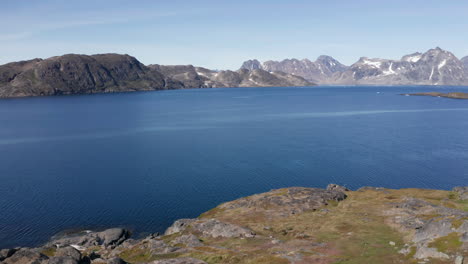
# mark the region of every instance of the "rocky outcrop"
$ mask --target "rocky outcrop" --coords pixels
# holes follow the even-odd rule
[[[468,93],[456,92],[447,93],[433,92],[426,92],[424,93],[415,93],[403,94],[401,95],[408,96],[423,96],[440,97],[456,99],[468,99]]]
[[[190,219],[183,219],[182,221],[180,220],[176,221],[165,233],[167,235],[175,234],[176,233],[180,233],[188,229],[195,233],[199,233],[204,236],[207,236],[215,238],[222,237],[228,238],[239,237],[253,237],[256,235],[252,230],[232,224],[227,223],[219,221],[215,219],[204,220]]]
[[[101,232],[82,232],[74,234],[65,235],[65,236],[53,239],[48,245],[49,246],[61,247],[70,246],[74,247],[78,249],[83,248],[94,246],[114,247],[119,245],[129,237],[129,233],[127,230],[120,228],[111,228],[113,229],[108,229]]]
[[[41,264],[66,263],[72,264],[97,263],[117,264],[134,263],[172,263],[176,264],[229,263],[332,263],[352,261],[358,263],[417,263],[464,264],[468,251],[468,213],[465,202],[467,187],[457,187],[450,191],[411,189],[394,190],[385,188],[365,187],[356,191],[331,183],[326,189],[295,187],[274,190],[225,203],[193,219],[179,219],[160,236],[156,233],[140,239],[129,238],[129,232],[121,228],[114,228],[98,232],[86,231],[54,237],[49,243],[37,248],[20,248],[0,250],[0,263]]]
[[[297,214],[306,211],[313,211],[327,205],[331,201],[342,201],[347,197],[346,194],[341,191],[335,190],[328,190],[313,188],[291,187],[293,188],[275,190],[265,193],[255,195],[240,199],[220,205],[219,208],[226,209],[234,209],[239,208],[252,209],[256,211],[264,211],[269,214],[273,214],[277,216],[288,216],[291,214]]]
[[[457,187],[453,188],[453,192],[457,193],[458,197],[459,195],[460,200],[468,200],[468,186],[464,186],[466,187]],[[467,96],[468,98],[468,93]]]

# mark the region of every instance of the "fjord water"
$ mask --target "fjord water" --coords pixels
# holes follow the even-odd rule
[[[397,95],[401,93],[431,91],[468,91],[460,87],[337,87],[279,88],[203,89],[96,95],[9,99],[0,101],[0,248],[39,245],[58,232],[71,229],[97,229],[119,226],[131,228],[137,234],[162,231],[176,219],[194,217],[222,202],[248,195],[288,186],[324,187],[330,182],[354,188],[365,186],[382,186],[390,188],[416,187],[449,189],[457,185],[468,185],[468,101],[433,97],[410,97]]]

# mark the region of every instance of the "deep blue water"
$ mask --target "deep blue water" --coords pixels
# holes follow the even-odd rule
[[[196,216],[222,202],[276,188],[292,186],[324,187],[329,183],[337,183],[353,188],[369,185],[393,188],[412,187],[451,189],[454,185],[468,185],[468,101],[429,97],[408,97],[397,95],[404,92],[439,91],[468,91],[465,87],[317,87],[313,88],[270,88],[204,89],[96,95],[31,98],[0,100],[0,248],[16,246],[33,246],[44,242],[51,236],[63,230],[79,228],[96,229],[118,226],[131,227],[137,234],[162,231],[176,219]]]

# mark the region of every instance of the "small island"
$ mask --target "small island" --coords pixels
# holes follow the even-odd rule
[[[331,184],[325,189],[294,187],[274,190],[224,203],[194,219],[179,219],[162,234],[155,233],[141,238],[130,238],[131,231],[121,228],[114,228],[101,231],[88,231],[55,237],[45,244],[36,248],[17,248],[0,250],[0,262],[8,264],[19,263],[121,264],[130,263],[172,264],[249,263],[418,263],[460,264],[467,263],[468,249],[468,187],[457,187],[452,190],[402,189],[398,190],[372,187],[364,187],[354,191],[339,185]]]
[[[424,92],[422,93],[411,93],[403,94],[401,95],[410,96],[423,96],[442,97],[456,99],[468,99],[468,93],[458,92],[443,93],[437,92]]]

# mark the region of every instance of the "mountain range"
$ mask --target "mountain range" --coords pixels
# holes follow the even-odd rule
[[[353,85],[468,85],[468,56],[461,59],[459,59],[452,53],[438,47],[423,53],[415,53],[404,56],[398,60],[362,57],[355,63],[350,66],[346,66],[329,56],[320,56],[317,60],[313,62],[307,59],[300,60],[296,59],[287,59],[280,61],[266,61],[262,63],[257,60],[250,60],[243,63],[240,69],[262,69],[268,71],[279,71],[303,77],[308,80],[320,84]]]
[[[361,57],[357,62],[349,66],[344,65],[332,57],[323,55],[312,61],[308,59],[287,59],[280,61],[266,61],[262,63],[255,59],[244,62],[238,71],[226,70],[218,71],[190,65],[145,65],[130,55],[110,54],[84,55],[70,54],[43,59],[34,59],[0,65],[0,97],[14,97],[71,94],[79,94],[180,89],[195,88],[288,86],[311,86],[316,84],[347,85],[468,85],[468,56],[461,59],[449,52],[437,47],[424,53],[415,53],[404,56],[397,60]]]
[[[237,87],[291,86],[310,86],[314,84],[301,77],[281,72],[269,72],[261,69],[251,70],[242,69],[237,71],[215,71],[190,65],[181,66],[145,65],[130,55],[109,54],[87,55],[68,54],[62,56],[9,63],[0,66],[0,98],[50,95],[99,93],[160,90],[194,88]]]

